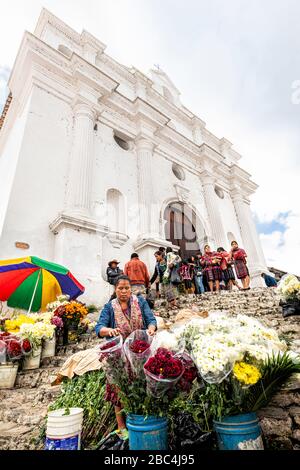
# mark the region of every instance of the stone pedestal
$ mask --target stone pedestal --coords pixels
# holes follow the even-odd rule
[[[62,214],[49,226],[55,236],[54,251],[54,261],[70,269],[71,273],[85,286],[84,300],[90,303],[94,303],[98,304],[108,298],[108,287],[104,281],[102,274],[103,238],[107,235],[108,231],[107,227],[97,225],[90,219],[76,218],[66,214]]]

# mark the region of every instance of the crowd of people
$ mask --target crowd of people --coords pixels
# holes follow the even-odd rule
[[[156,298],[165,297],[170,305],[176,307],[176,300],[179,293],[200,295],[206,292],[218,292],[222,290],[231,290],[234,286],[240,290],[250,290],[250,277],[247,262],[247,254],[244,249],[240,248],[237,242],[233,240],[230,251],[226,251],[222,246],[214,252],[209,245],[205,245],[203,254],[199,251],[187,259],[183,259],[171,248],[160,247],[154,254],[156,261],[154,273],[151,278],[146,263],[139,259],[138,253],[132,253],[130,261],[126,263],[123,270],[119,267],[119,261],[115,259],[110,262],[107,269],[107,280],[113,287],[121,274],[130,278],[132,293],[136,295],[141,295],[148,300],[151,305]],[[242,285],[238,284],[239,279]]]

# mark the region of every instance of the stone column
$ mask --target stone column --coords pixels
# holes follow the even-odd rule
[[[215,192],[214,185],[214,177],[206,173],[201,175],[201,181],[203,186],[204,194],[205,201],[210,222],[211,226],[211,232],[215,245],[212,249],[216,249],[221,246],[225,248],[227,245],[227,239],[223,225],[220,211],[218,205],[217,196]]]
[[[233,201],[238,221],[245,250],[247,252],[249,268],[253,283],[253,285],[261,285],[263,284],[260,277],[261,272],[266,270],[266,264],[260,244],[258,236],[251,212],[249,201],[245,200],[242,194],[238,191],[234,191],[231,196]]]
[[[79,103],[74,106],[74,131],[68,187],[68,193],[67,202],[68,210],[79,215],[89,215],[91,208],[91,192],[94,152],[94,132],[95,112],[87,104]]]
[[[140,224],[139,223],[140,231],[139,239],[155,238],[159,238],[159,208],[156,200],[153,182],[154,184],[152,167],[153,161],[153,143],[145,138],[139,138],[136,142],[137,155],[138,177],[139,214]]]

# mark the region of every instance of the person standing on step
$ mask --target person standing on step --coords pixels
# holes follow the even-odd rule
[[[166,259],[162,251],[157,251],[154,255],[156,259],[156,262],[154,274],[150,280],[150,284],[156,283],[157,286],[157,280],[159,284],[159,290],[162,296],[165,297],[171,307],[174,306],[174,302],[176,305],[176,298],[173,292],[169,282],[164,282],[164,274],[167,268]]]
[[[124,274],[129,277],[131,284],[131,290],[134,295],[141,295],[146,299],[146,290],[149,286],[150,278],[147,267],[144,262],[139,259],[139,255],[136,253],[131,254],[131,260],[125,266],[124,270]]]
[[[106,272],[107,276],[107,279],[108,283],[114,286],[118,277],[123,274],[123,271],[117,266],[121,263],[114,259],[108,263],[108,267]]]
[[[265,273],[262,273],[261,276],[264,280],[267,287],[277,287],[277,283],[276,279],[272,276],[269,275]]]
[[[241,279],[243,286],[243,290],[250,290],[250,277],[248,268],[247,263],[247,254],[243,248],[239,248],[237,241],[232,241],[231,244],[230,261],[231,259],[234,263],[236,274],[238,279]]]
[[[202,253],[200,252],[196,254],[195,261],[195,275],[194,280],[196,288],[196,294],[199,295],[205,293],[205,288],[203,282],[203,268],[201,264]]]
[[[226,290],[230,290],[231,291],[234,284],[238,289],[241,289],[239,285],[237,284],[234,272],[232,265],[233,265],[233,261],[230,260],[231,254],[225,251],[226,250],[222,247],[218,247],[217,251],[220,255],[222,257],[220,265],[222,271],[223,277],[224,283],[225,281]]]
[[[214,292],[214,282],[215,284],[215,288],[216,292],[220,292],[220,283],[223,279],[222,272],[221,267],[220,269],[221,258],[220,254],[216,252],[212,252],[211,247],[207,244],[204,248],[204,254],[201,259],[201,263],[204,269],[203,271],[206,278],[209,286],[210,292]]]
[[[191,267],[188,261],[187,260],[183,260],[183,261],[180,268],[179,268],[178,272],[181,277],[181,278],[183,281],[185,289],[185,293],[190,294],[192,294],[193,293],[192,288],[192,284]]]

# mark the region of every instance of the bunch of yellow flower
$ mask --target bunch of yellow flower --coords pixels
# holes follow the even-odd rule
[[[252,385],[256,384],[261,377],[261,374],[257,367],[250,364],[248,364],[244,362],[237,362],[234,366],[233,370],[233,374],[236,379],[240,382],[246,385]]]
[[[15,333],[19,333],[21,325],[24,324],[34,324],[35,320],[32,318],[23,314],[20,315],[14,319],[8,320],[5,321],[5,330],[10,333],[15,334]]]
[[[72,301],[66,305],[65,306],[65,318],[69,319],[70,320],[79,321],[83,319],[88,313],[87,309],[84,305],[80,303],[75,301]]]

